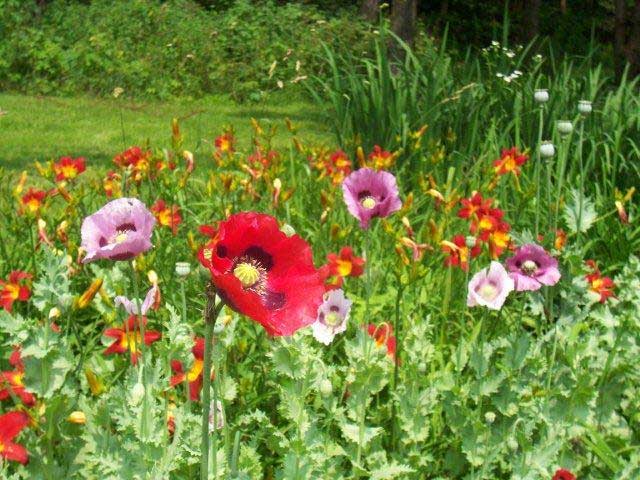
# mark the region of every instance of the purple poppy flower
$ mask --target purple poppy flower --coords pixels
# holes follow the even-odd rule
[[[84,219],[81,230],[82,246],[87,252],[83,263],[105,258],[112,260],[127,260],[133,258],[152,247],[150,239],[155,222],[155,218],[140,200],[133,198],[119,198],[108,203],[95,213]]]
[[[468,285],[468,289],[467,306],[472,307],[480,305],[495,310],[500,310],[510,292],[514,290],[514,282],[509,276],[507,272],[499,262],[492,261],[489,267],[480,271],[473,276]]]
[[[534,244],[525,244],[517,250],[514,256],[506,260],[506,265],[509,272],[509,276],[514,280],[516,291],[536,291],[543,285],[551,286],[556,284],[559,280],[561,275],[558,269],[558,264],[557,260],[549,255],[541,246]]]
[[[399,197],[396,179],[391,173],[384,171],[377,171],[367,168],[361,168],[348,176],[342,184],[344,199],[350,213],[359,220],[362,228],[367,229],[372,218],[377,217],[386,217],[401,208],[402,204]]]
[[[312,324],[313,335],[316,340],[328,346],[337,334],[345,331],[352,303],[352,301],[346,298],[342,290],[338,289],[328,292],[325,296],[324,301],[318,309],[318,313],[316,322]]]

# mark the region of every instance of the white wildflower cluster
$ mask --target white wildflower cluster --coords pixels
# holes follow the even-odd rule
[[[510,83],[520,77],[523,73],[522,71],[518,70],[514,70],[514,71],[508,74],[498,73],[497,72],[496,77],[501,78],[507,83]]]

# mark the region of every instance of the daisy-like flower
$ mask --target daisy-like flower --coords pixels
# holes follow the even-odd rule
[[[388,355],[395,361],[397,361],[396,356],[396,352],[397,342],[395,337],[393,334],[393,328],[389,323],[385,322],[378,325],[370,324],[366,326],[366,333],[373,338],[377,347],[381,348],[385,346]]]
[[[58,162],[53,164],[53,169],[56,176],[56,181],[69,180],[76,178],[79,175],[86,170],[85,158],[81,157],[74,159],[70,157],[62,157]]]
[[[509,272],[509,276],[513,279],[516,291],[535,291],[539,289],[544,285],[551,286],[556,284],[559,280],[561,276],[558,267],[558,263],[556,259],[552,257],[540,246],[536,244],[525,244],[517,250],[514,256],[506,260],[506,265]]]
[[[12,395],[18,397],[27,406],[31,406],[35,404],[35,396],[26,390],[23,382],[24,374],[24,366],[21,360],[20,352],[19,348],[15,348],[9,360],[10,364],[14,367],[13,371],[0,372],[0,401],[10,398]]]
[[[162,200],[158,199],[150,209],[153,213],[159,225],[167,227],[172,230],[173,235],[177,234],[178,227],[182,221],[177,204],[170,207]]]
[[[325,294],[325,300],[319,308],[316,322],[312,324],[313,335],[316,340],[328,346],[337,334],[345,331],[352,303],[352,301],[346,298],[342,289],[333,290]]]
[[[128,260],[153,247],[150,240],[155,221],[153,216],[142,202],[134,198],[121,198],[110,202],[95,213],[85,218],[81,227],[82,245],[87,254],[83,260],[83,263],[105,258],[112,260]]]
[[[21,206],[20,213],[26,212],[34,215],[38,214],[42,207],[44,202],[44,200],[47,195],[45,191],[36,189],[32,187],[27,190],[27,191],[21,198]]]
[[[24,412],[12,411],[0,416],[0,456],[10,461],[15,461],[24,464],[28,464],[28,454],[26,449],[21,445],[14,443],[15,438],[29,423],[29,418]]]
[[[9,312],[11,312],[14,301],[27,301],[30,297],[31,291],[28,285],[32,277],[31,274],[19,270],[11,272],[6,280],[0,280],[0,306]]]
[[[401,208],[402,203],[399,197],[396,179],[391,173],[384,171],[377,171],[367,168],[361,168],[348,176],[342,184],[344,200],[350,213],[359,220],[362,228],[367,229],[372,218],[379,217],[387,217]]]
[[[148,346],[162,338],[160,332],[145,329],[144,336],[142,336],[141,327],[146,325],[147,321],[146,314],[153,304],[156,296],[156,287],[152,287],[148,292],[139,310],[136,302],[121,296],[117,296],[114,302],[116,306],[122,306],[130,316],[125,323],[122,328],[112,328],[105,330],[104,335],[116,339],[104,352],[105,355],[116,354],[130,353],[131,363],[136,364],[140,354],[140,345],[143,341]]]
[[[468,285],[468,289],[467,306],[472,307],[480,305],[495,310],[500,310],[510,292],[514,290],[514,282],[509,276],[507,272],[499,262],[492,261],[489,267],[480,271],[473,276]]]
[[[468,271],[469,265],[469,260],[478,256],[481,252],[481,246],[479,242],[477,242],[470,248],[467,244],[465,237],[462,235],[457,235],[453,237],[452,241],[442,241],[441,244],[443,252],[448,255],[444,261],[446,266],[459,266],[463,271]]]
[[[290,336],[297,330],[314,322],[325,289],[319,271],[314,267],[311,248],[299,235],[288,236],[280,230],[277,220],[268,215],[251,212],[242,212],[229,217],[215,228],[203,227],[200,231],[211,236],[212,240],[199,251],[200,262],[210,271],[212,282],[223,301],[232,309],[260,323],[271,336]]]
[[[560,468],[555,473],[552,479],[553,480],[576,480],[576,479],[575,475],[568,470]]]
[[[198,401],[200,397],[200,392],[202,388],[203,378],[204,352],[204,338],[200,337],[196,337],[192,352],[194,358],[193,363],[189,371],[185,373],[183,365],[180,361],[176,360],[171,361],[171,367],[174,374],[170,380],[170,385],[174,387],[187,381],[189,385],[189,396],[192,401]]]
[[[516,175],[520,174],[520,167],[530,158],[525,154],[519,151],[516,146],[509,149],[503,149],[501,153],[501,157],[493,163],[494,173],[497,175],[503,175],[509,173]]]
[[[592,272],[586,275],[585,277],[590,286],[590,290],[595,293],[600,295],[599,303],[605,303],[608,298],[615,297],[614,290],[616,286],[612,279],[606,276],[602,276],[601,272],[593,260],[587,260],[585,263],[591,268]]]

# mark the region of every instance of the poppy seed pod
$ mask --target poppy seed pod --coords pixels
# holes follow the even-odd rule
[[[175,267],[175,271],[178,276],[183,277],[184,277],[190,274],[191,268],[189,263],[187,262],[176,262]]]
[[[561,120],[557,122],[557,128],[559,133],[564,136],[570,134],[573,130],[573,125],[571,121],[567,120]]]
[[[555,154],[555,149],[554,145],[550,142],[547,141],[542,143],[539,148],[540,154],[542,157],[547,158],[553,157]]]
[[[546,103],[549,99],[549,93],[547,89],[536,89],[534,93],[534,100],[538,103]]]
[[[592,112],[592,102],[587,100],[580,100],[578,103],[578,110],[581,114],[586,115],[587,115]]]

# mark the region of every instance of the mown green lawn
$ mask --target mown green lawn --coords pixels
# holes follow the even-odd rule
[[[178,118],[185,138],[184,148],[204,152],[212,151],[209,145],[225,125],[233,125],[240,145],[249,145],[252,131],[250,118],[257,118],[264,127],[270,122],[278,126],[273,146],[282,148],[290,144],[290,135],[284,124],[285,118],[290,118],[309,142],[330,144],[334,143],[333,137],[324,124],[320,114],[314,106],[304,101],[280,97],[271,97],[268,103],[253,105],[238,105],[225,98],[210,98],[193,101],[178,101],[167,103],[133,101],[124,99],[62,98],[0,93],[0,166],[13,169],[22,168],[34,161],[44,161],[66,155],[86,157],[89,162],[109,162],[115,154],[127,147],[147,141],[154,147],[170,146],[172,117]]]

